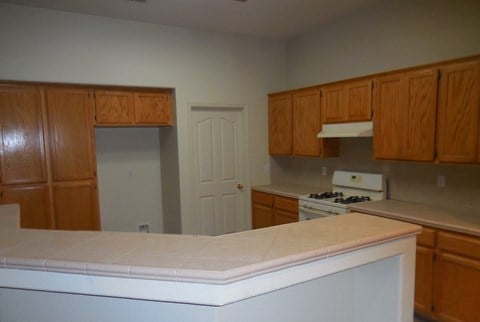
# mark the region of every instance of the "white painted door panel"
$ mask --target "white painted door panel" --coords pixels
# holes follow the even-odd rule
[[[243,117],[242,109],[198,108],[192,108],[192,131],[194,181],[194,223],[198,234],[218,235],[241,230],[246,221],[244,192],[236,186],[240,184],[244,185],[244,159],[245,151]]]

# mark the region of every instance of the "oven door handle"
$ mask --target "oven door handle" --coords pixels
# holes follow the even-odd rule
[[[307,208],[303,206],[299,206],[299,211],[302,212],[309,214],[325,217],[333,215],[337,214],[331,211],[326,211],[316,210],[309,208]]]

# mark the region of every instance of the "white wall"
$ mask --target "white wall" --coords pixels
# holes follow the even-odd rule
[[[54,82],[171,87],[176,89],[178,141],[178,151],[182,221],[182,232],[194,232],[191,219],[194,213],[188,200],[191,193],[189,161],[190,157],[190,130],[186,125],[189,102],[205,102],[217,105],[221,104],[242,105],[248,108],[249,156],[250,184],[269,183],[269,174],[264,171],[264,165],[268,163],[267,142],[267,100],[266,93],[285,88],[285,46],[283,42],[217,33],[205,32],[136,22],[32,8],[0,3],[0,38],[2,42],[0,49],[0,79]]]
[[[102,231],[137,231],[138,225],[148,223],[151,232],[159,233],[164,231],[163,225],[161,164],[159,134],[159,130],[155,128],[99,128],[95,129],[96,143],[97,170],[98,180]]]
[[[328,24],[289,42],[287,47],[288,75],[288,88],[293,88],[351,78],[355,77],[476,54],[480,54],[480,1],[472,0],[387,0],[376,6],[362,10]]]

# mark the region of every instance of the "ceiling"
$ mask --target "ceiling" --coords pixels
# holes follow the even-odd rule
[[[0,0],[2,2],[94,15],[168,25],[185,27],[213,31],[217,31],[279,39],[289,39],[311,30],[315,27],[348,14],[365,7],[373,5],[384,0],[246,0],[188,0],[55,0]]]

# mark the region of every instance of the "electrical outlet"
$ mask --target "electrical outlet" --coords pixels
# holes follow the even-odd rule
[[[438,175],[437,178],[437,187],[440,188],[445,188],[446,184],[446,177],[443,175]]]
[[[138,227],[138,232],[145,233],[149,233],[149,224],[147,223],[143,224],[139,224]]]

